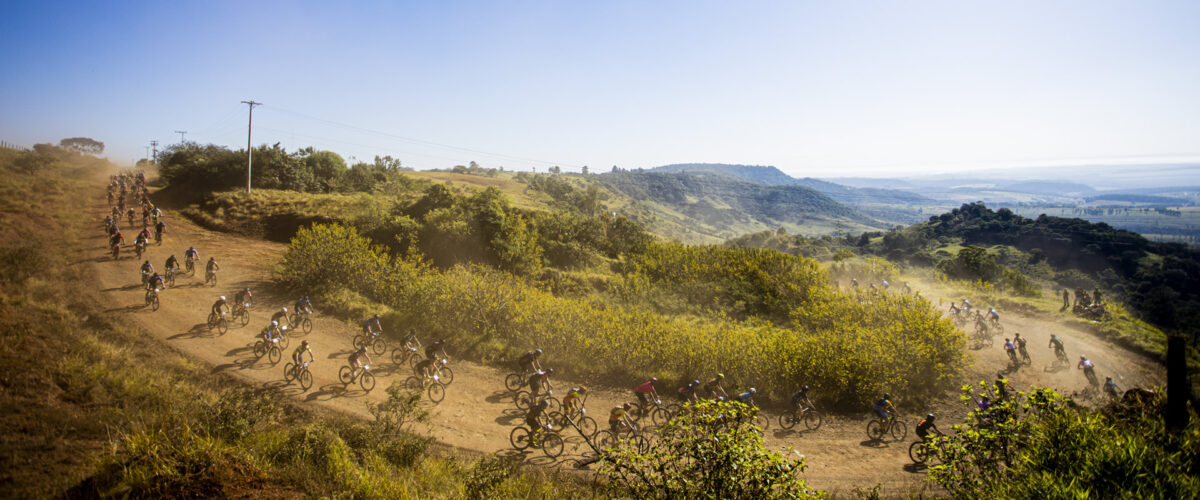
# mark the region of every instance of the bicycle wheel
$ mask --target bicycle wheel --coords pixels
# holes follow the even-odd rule
[[[285,382],[290,383],[295,377],[294,368],[295,370],[295,366],[292,362],[285,363],[284,372],[284,378]]]
[[[279,338],[278,346],[282,349],[286,349],[288,346],[290,342],[289,337],[285,335],[281,335]]]
[[[211,275],[211,282],[213,287],[215,287],[216,286],[218,282],[217,276],[215,273]]]
[[[281,359],[282,352],[280,348],[276,345],[271,345],[268,351],[268,358],[272,365],[277,364]]]
[[[436,383],[431,383],[428,389],[428,396],[432,402],[436,404],[441,402],[444,398],[446,393],[445,388],[442,384]]]
[[[311,387],[313,382],[313,378],[311,372],[305,366],[301,371],[299,375],[299,379],[302,389],[306,391]]]
[[[764,432],[769,429],[770,422],[769,418],[766,414],[761,411],[759,411],[753,422]]]
[[[805,412],[803,418],[805,426],[808,430],[816,430],[821,426],[822,420],[821,414],[815,410],[810,410]]]
[[[670,421],[671,415],[665,408],[657,407],[650,412],[651,422],[657,427],[661,427],[665,425]]]
[[[551,458],[557,458],[563,452],[564,444],[562,437],[557,432],[544,432],[541,441],[540,446],[544,454]]]
[[[166,284],[170,287],[174,287],[175,285],[175,277],[174,273],[169,273],[166,279]]]
[[[423,389],[422,382],[420,378],[415,376],[411,376],[406,379],[404,383],[404,387],[408,390],[413,391],[419,391]]]
[[[443,384],[448,386],[453,382],[454,378],[454,373],[452,369],[447,366],[443,366],[439,371],[439,381]]]
[[[607,429],[598,432],[593,438],[593,444],[597,449],[602,451],[616,447],[619,443],[612,431]]]
[[[927,458],[928,452],[924,446],[922,441],[915,441],[909,446],[908,452],[910,459],[916,464],[924,464]]]
[[[595,435],[598,429],[597,421],[589,416],[584,416],[576,420],[576,426],[578,430],[585,438],[589,438]]]
[[[151,304],[151,308],[153,311],[157,311],[159,309],[160,305],[160,300],[157,294],[152,299]]]
[[[261,358],[265,355],[267,350],[265,342],[260,340],[255,343],[253,348],[253,352],[256,358]]]
[[[524,377],[519,374],[514,373],[506,376],[504,383],[507,389],[512,392],[516,392],[520,390],[524,385]]]
[[[359,378],[360,387],[366,392],[370,392],[375,387],[376,381],[375,376],[368,371],[364,371]]]
[[[300,324],[302,329],[306,334],[311,333],[313,327],[312,320],[306,316]]]
[[[516,450],[523,450],[529,447],[530,443],[529,436],[529,432],[525,427],[517,426],[510,433],[510,443]]]
[[[243,310],[240,316],[239,320],[241,324],[243,327],[247,326],[250,320],[247,310]]]
[[[902,440],[906,437],[907,433],[907,428],[906,423],[898,419],[897,419],[891,427],[890,433],[893,438],[898,441]]]
[[[353,374],[351,368],[348,366],[342,366],[339,370],[338,375],[338,379],[344,386],[347,385],[353,381]]]
[[[414,352],[409,357],[409,367],[415,370],[420,363],[424,360]]]
[[[874,420],[869,421],[866,428],[866,432],[869,439],[873,441],[881,440],[883,436],[883,429],[880,420],[872,419]]]
[[[381,338],[376,338],[372,343],[371,347],[372,351],[375,355],[383,355],[387,350],[386,346],[386,342]]]
[[[397,365],[401,365],[405,360],[406,355],[408,351],[407,351],[400,347],[396,347],[398,348],[393,348],[391,355],[391,360],[393,364]]]
[[[514,397],[514,403],[517,408],[521,410],[528,410],[531,404],[531,394],[527,391],[522,390],[517,393]]]
[[[223,335],[227,332],[228,328],[228,324],[227,320],[223,317],[218,320],[217,327],[221,335]]]
[[[646,436],[639,434],[635,434],[628,439],[627,442],[631,447],[639,453],[643,454],[648,452],[650,448],[650,441]]]
[[[358,334],[353,337],[352,342],[353,347],[357,350],[364,346],[365,338],[362,334]]]
[[[791,429],[795,425],[798,420],[794,410],[784,414],[779,415],[778,422],[781,428],[785,429]]]
[[[289,325],[298,325],[301,320],[301,316],[297,313],[293,312],[292,314],[288,316],[288,319]]]

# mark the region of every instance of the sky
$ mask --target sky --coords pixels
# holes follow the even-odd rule
[[[307,2],[37,2],[0,0],[0,140],[27,146],[81,135],[103,141],[111,160],[130,163],[144,157],[152,139],[165,146],[181,139],[245,148],[249,99],[264,103],[254,109],[253,143],[332,150],[354,162],[389,155],[418,170],[470,163],[513,170],[644,168],[690,162],[772,165],[794,176],[889,176],[1051,163],[1200,162],[1200,1],[853,1],[729,1]]]

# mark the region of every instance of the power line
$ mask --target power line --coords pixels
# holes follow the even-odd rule
[[[263,104],[252,100],[247,101],[240,101],[249,106],[249,115],[247,139],[247,153],[248,157],[246,178],[247,192],[248,196],[251,192],[251,183],[252,147],[251,139],[252,131],[252,116],[254,106]]]
[[[187,132],[188,131],[177,131],[179,130],[173,132],[181,135],[181,144],[186,144],[185,136]]]

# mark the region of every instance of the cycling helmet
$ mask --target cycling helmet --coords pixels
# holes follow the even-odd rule
[[[804,385],[806,386],[803,386],[803,390],[806,391],[808,391],[810,389],[808,385]]]
[[[891,397],[890,393],[884,393],[884,399],[891,399]]]
[[[582,393],[586,393],[588,389],[587,388],[585,385],[581,385],[577,388],[577,392]]]
[[[302,339],[301,344],[302,346],[306,346],[310,343],[306,340],[307,339],[303,340]]]
[[[756,394],[756,389],[753,387],[751,387],[748,392],[751,394]]]
[[[623,408],[627,410],[632,408],[634,406],[630,403],[627,402],[623,404]]]
[[[381,317],[381,315],[377,313],[372,317],[375,319],[380,319]]]
[[[935,415],[932,413],[931,413],[926,416],[927,421],[928,420],[931,421],[935,420]]]
[[[150,261],[148,260],[147,259],[144,263],[144,265],[146,265],[150,264]]]
[[[1080,356],[1080,360],[1085,360],[1087,359],[1086,356],[1082,355]]]
[[[248,287],[245,287],[244,290],[245,292],[249,292],[252,290]]]
[[[447,343],[445,342],[447,341],[443,338],[444,339],[439,339],[438,343],[441,344]]]
[[[1005,338],[1005,342],[1007,343],[1011,341],[1011,339],[1007,338]]]
[[[210,256],[210,261],[214,261],[215,259],[215,257]]]
[[[280,312],[287,313],[287,309],[286,307],[282,307]]]
[[[271,325],[274,326],[278,326],[278,321],[271,321]]]
[[[1112,377],[1111,376],[1107,376],[1109,377],[1106,377],[1106,381],[1112,381]]]
[[[356,351],[360,354],[365,354],[366,352],[366,347],[364,346],[360,346],[360,348]]]
[[[693,380],[691,384],[691,385],[696,386],[700,386],[701,384],[702,383],[698,380]]]
[[[555,373],[553,368],[550,368],[545,370],[545,374],[547,375]]]
[[[537,405],[541,408],[545,408],[549,406],[549,404],[548,400],[542,399]]]
[[[543,350],[541,349],[536,349],[534,352],[535,356],[540,356],[543,352]]]
[[[659,380],[655,377],[652,377],[650,380],[650,381],[652,384],[656,384],[658,381]]]
[[[720,380],[723,380],[725,377],[723,373],[718,373],[716,378]]]
[[[221,296],[220,295],[219,300],[224,301],[226,300],[226,297],[225,296]]]

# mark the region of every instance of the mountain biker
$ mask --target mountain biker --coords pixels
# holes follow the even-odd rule
[[[144,247],[148,244],[148,240],[147,236],[143,233],[139,232],[135,238],[135,245]]]
[[[119,229],[112,233],[109,239],[109,247],[116,247],[122,245],[124,242],[124,238]]]
[[[1026,347],[1027,340],[1023,338],[1019,332],[1014,335],[1013,341],[1018,350],[1023,358],[1028,358],[1028,353]]]
[[[890,402],[891,397],[890,393],[884,393],[882,398],[877,401],[874,405],[874,411],[878,413],[883,421],[886,421],[890,419],[895,410],[894,405]]]
[[[994,384],[996,388],[997,393],[998,397],[998,401],[1002,401],[1006,399],[1008,395],[1007,390],[1007,381],[1004,377],[1003,374],[998,372]]]
[[[220,296],[217,301],[214,302],[211,309],[211,314],[214,318],[218,316],[227,308],[226,297],[224,296]]]
[[[414,366],[414,371],[417,376],[421,378],[432,378],[435,373],[434,365],[438,360],[435,358],[428,358],[422,360]]]
[[[629,430],[634,428],[632,424],[628,419],[628,411],[634,406],[630,403],[627,402],[621,405],[613,407],[610,411],[609,419],[610,431],[615,435],[619,434],[621,425],[624,424]]]
[[[199,258],[198,250],[194,246],[190,246],[185,252],[184,256],[185,260],[198,260]]]
[[[312,306],[307,296],[303,296],[296,301],[294,305],[294,309],[296,313],[301,315],[308,314],[312,314]]]
[[[149,260],[146,260],[140,267],[140,271],[145,274],[150,274],[155,270]]]
[[[439,340],[430,344],[426,349],[426,358],[435,360],[442,359],[448,359],[448,356],[445,351],[446,339],[440,339]]]
[[[703,389],[705,393],[710,394],[713,399],[716,399],[720,397],[728,398],[728,395],[721,385],[725,377],[722,373],[718,373],[716,377],[704,384]]]
[[[647,405],[652,400],[659,400],[656,390],[657,378],[651,378],[651,379],[637,386],[634,391],[635,395],[643,406]]]
[[[548,377],[555,371],[551,368],[544,371],[536,372],[530,375],[527,379],[527,384],[530,388],[531,394],[531,399],[536,400],[544,385],[546,390],[550,390]]]
[[[1012,340],[1006,338],[1003,347],[1006,353],[1009,357],[1011,361],[1015,364],[1017,363],[1016,351],[1016,347]]]
[[[530,442],[533,443],[543,430],[543,425],[538,421],[549,405],[549,401],[545,400],[541,400],[536,404],[532,405],[525,416],[525,422],[530,430]]]
[[[791,404],[794,408],[799,409],[810,408],[808,409],[815,408],[808,396],[809,386],[805,385],[791,397]]]
[[[165,232],[165,223],[160,219],[155,225],[155,239],[161,239],[161,235]]]
[[[270,342],[272,338],[276,336],[278,326],[277,322],[273,321],[269,323],[260,331],[259,335],[264,341]]]
[[[963,307],[961,309],[965,312],[969,312],[971,308],[971,304],[968,299],[964,298],[963,297],[962,302]]]
[[[235,294],[234,300],[236,307],[242,307],[245,305],[250,305],[252,302],[252,295],[250,287],[246,287]]]
[[[1094,375],[1094,366],[1092,361],[1081,355],[1080,360],[1077,365],[1077,369],[1083,369],[1086,376],[1087,375]]]
[[[571,388],[562,400],[562,405],[566,414],[571,415],[577,412],[583,412],[583,399],[587,393],[587,387],[582,385],[581,386]]]
[[[143,242],[148,242],[151,237],[151,233],[149,227],[145,227],[139,232],[138,236],[141,237]]]
[[[1056,356],[1061,358],[1065,358],[1065,350],[1062,339],[1058,338],[1056,335],[1052,334],[1049,341],[1048,348],[1053,348]]]
[[[698,379],[693,381],[682,387],[677,390],[677,394],[680,400],[684,402],[691,402],[698,401],[699,397],[699,389],[701,385]]]
[[[310,358],[310,363],[316,359],[307,340],[302,340],[299,346],[294,351],[292,356],[294,364],[298,367],[302,365],[303,354],[307,352]]]
[[[206,274],[213,274],[219,269],[219,265],[215,261],[215,257],[210,257],[210,258],[206,265]]]
[[[147,281],[147,286],[146,288],[148,292],[151,290],[157,290],[165,288],[162,276],[157,273],[153,273]]]
[[[756,394],[756,389],[752,387],[748,390],[736,396],[737,401],[752,407],[757,407],[752,397]]]
[[[357,375],[357,371],[370,363],[371,361],[367,353],[367,347],[363,346],[349,355],[348,360],[352,375]]]
[[[958,308],[956,303],[952,302],[951,301],[949,309],[949,313],[956,316],[960,313],[960,309]]]
[[[287,311],[286,307],[282,307],[280,310],[275,312],[270,318],[272,322],[276,322],[280,324],[288,323],[289,321],[287,317]]]
[[[374,314],[373,316],[368,318],[362,322],[363,333],[374,336],[382,332],[382,327],[380,322],[381,316],[380,314]]]
[[[939,435],[943,433],[936,427],[935,422],[936,418],[934,414],[930,413],[915,427],[915,432],[922,441],[929,441],[929,431],[932,430]]]
[[[543,352],[540,348],[522,355],[518,360],[520,373],[529,373],[541,371],[543,369],[540,363],[539,359]]]
[[[891,286],[887,280],[882,280],[881,284],[883,289],[886,290]]]
[[[179,267],[179,263],[177,259],[174,254],[169,256],[164,265],[164,267],[168,272],[172,270],[177,270]]]
[[[998,312],[994,307],[990,307],[988,313],[990,319],[993,324],[998,323],[1000,319]]]
[[[1112,397],[1116,398],[1118,394],[1117,384],[1113,381],[1112,377],[1106,377],[1106,380],[1104,384],[1104,391]]]

